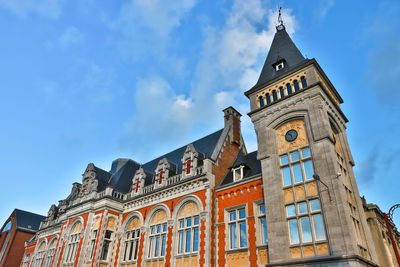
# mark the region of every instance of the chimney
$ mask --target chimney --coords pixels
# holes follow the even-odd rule
[[[230,134],[229,132],[230,138],[232,143],[235,143],[239,145],[241,144],[241,123],[240,118],[242,115],[235,109],[231,106],[223,110],[224,114],[224,128],[230,128]]]

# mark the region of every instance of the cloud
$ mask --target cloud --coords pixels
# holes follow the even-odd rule
[[[324,0],[319,2],[320,7],[319,10],[319,16],[321,17],[325,17],[330,9],[334,6],[335,2],[334,0]]]
[[[373,183],[377,177],[376,176],[376,175],[378,171],[378,164],[377,159],[379,158],[380,152],[379,146],[375,145],[372,149],[367,158],[362,161],[359,165],[357,173],[358,180],[359,180],[361,184],[368,185]]]
[[[57,19],[60,15],[64,0],[42,0],[38,1],[34,0],[0,0],[0,6],[4,8],[9,10],[20,18],[24,18],[32,14],[38,15],[49,18],[53,19]]]
[[[84,39],[84,36],[82,32],[75,27],[73,26],[68,26],[70,27],[66,28],[59,38],[58,40],[61,46],[65,47],[77,44],[82,43]]]

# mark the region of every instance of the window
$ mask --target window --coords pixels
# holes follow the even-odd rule
[[[289,153],[286,153],[280,156],[281,170],[283,181],[283,186],[288,186],[306,181],[312,179],[314,173],[310,149],[307,147],[302,149],[293,151]]]
[[[262,96],[259,96],[259,106],[260,108],[264,106],[264,100]]]
[[[281,62],[275,65],[276,72],[277,71],[284,68],[284,62]]]
[[[2,231],[3,232],[5,232],[11,229],[12,225],[12,221],[9,221],[4,227]]]
[[[132,188],[131,190],[134,194],[138,194],[140,189],[141,181],[141,179],[135,179],[132,184]]]
[[[48,248],[47,251],[45,260],[42,266],[45,267],[50,267],[52,263],[55,254],[57,243],[57,238],[54,238],[50,243]]]
[[[292,93],[292,88],[290,84],[291,83],[288,83],[286,84],[287,92],[288,95]]]
[[[303,89],[307,87],[307,84],[306,79],[303,75],[301,78],[301,84]]]
[[[22,267],[28,267],[28,266],[30,259],[31,254],[26,254],[24,257],[22,264]]]
[[[132,217],[134,218],[130,219],[128,223],[126,228],[124,245],[123,260],[124,262],[135,261],[137,260],[139,247],[140,237],[140,228],[141,224],[139,218],[137,217]]]
[[[150,226],[149,239],[149,243],[147,256],[149,259],[156,258],[164,257],[165,255],[166,242],[167,226],[167,217],[165,211],[159,210],[153,215]]]
[[[233,174],[233,179],[234,181],[238,181],[242,179],[243,179],[243,168],[245,167],[241,166],[237,168],[233,168],[232,170]]]
[[[271,98],[269,93],[267,93],[266,96],[266,102],[268,106],[271,102]]]
[[[114,217],[110,217],[108,220],[107,224],[107,228],[105,232],[103,244],[101,253],[100,260],[105,261],[107,261],[110,253],[110,248],[112,243],[114,231],[115,223],[115,219]]]
[[[33,261],[32,267],[40,267],[42,263],[42,259],[43,260],[46,248],[46,242],[44,241],[42,241],[39,246],[37,252],[36,250],[35,256],[34,263]]]
[[[265,205],[263,204],[258,204],[256,213],[258,217],[258,225],[259,237],[261,241],[260,244],[264,245],[268,244],[267,226],[265,214]]]
[[[66,251],[64,261],[66,263],[73,263],[75,260],[75,258],[77,251],[80,239],[80,234],[83,227],[81,222],[76,222],[72,227],[70,233],[70,234],[66,248]]]
[[[245,208],[239,208],[241,209],[232,210],[228,212],[229,220],[229,225],[228,223],[230,242],[229,240],[230,249],[234,249],[247,247],[247,240],[246,217],[246,213]]]
[[[198,205],[192,201],[190,201],[183,206],[179,212],[178,219],[178,240],[177,249],[178,254],[182,254],[195,253],[199,251],[199,226],[200,222],[199,211]]]
[[[283,98],[285,95],[284,88],[283,87],[279,87],[280,97],[281,98]]]
[[[278,99],[277,92],[278,91],[274,90],[272,92],[273,101],[277,101]]]
[[[294,80],[293,83],[295,92],[299,91],[300,89],[299,84],[297,80]]]
[[[98,234],[98,230],[100,225],[100,217],[96,217],[95,219],[95,223],[93,229],[91,237],[89,251],[88,250],[89,259],[92,260],[94,255],[95,247]]]

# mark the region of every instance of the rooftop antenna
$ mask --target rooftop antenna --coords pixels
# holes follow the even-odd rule
[[[277,30],[279,31],[284,29],[284,27],[281,11],[282,7],[279,7],[278,16],[278,25],[276,27]]]

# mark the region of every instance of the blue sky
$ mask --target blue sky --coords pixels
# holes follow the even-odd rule
[[[0,222],[4,222],[15,207],[46,215],[50,205],[68,196],[73,182],[81,182],[81,175],[90,162],[109,171],[112,160],[125,157],[144,162],[223,127],[222,109],[233,104],[243,115],[249,111],[249,103],[243,93],[256,82],[274,33],[278,6],[283,5],[283,18],[288,31],[303,54],[310,58],[316,58],[345,101],[342,107],[349,120],[347,134],[356,165],[355,170],[361,195],[365,195],[368,201],[376,203],[386,212],[392,204],[399,203],[397,166],[400,166],[400,104],[400,45],[400,1],[273,1],[251,0],[246,1],[152,0],[117,1],[67,0],[0,0],[0,122],[0,164],[2,171],[0,182]],[[242,124],[243,132],[249,152],[256,149],[255,134],[249,118],[245,114]],[[400,225],[400,211],[395,219]]]

